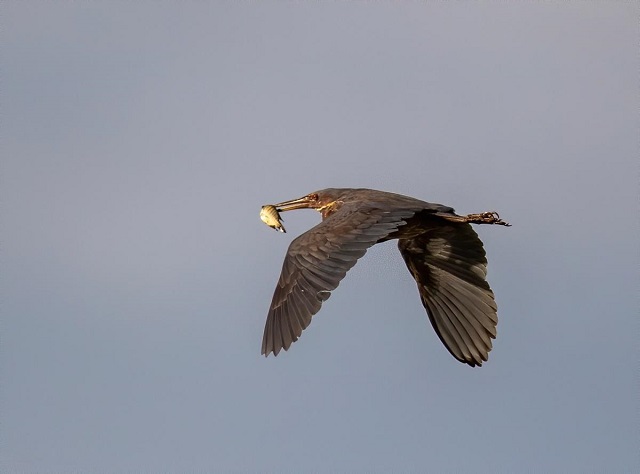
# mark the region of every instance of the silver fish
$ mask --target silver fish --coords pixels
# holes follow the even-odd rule
[[[281,232],[287,232],[282,224],[282,220],[276,207],[272,205],[266,205],[261,207],[260,216],[261,220],[270,227]]]

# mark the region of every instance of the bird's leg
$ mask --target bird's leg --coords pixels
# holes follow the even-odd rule
[[[477,214],[470,214],[463,216],[465,222],[477,224],[493,224],[497,225],[510,226],[510,224],[502,220],[497,212],[484,212]]]
[[[465,216],[438,214],[442,217],[450,221],[463,223],[484,224],[493,224],[497,225],[510,226],[510,224],[502,220],[497,212],[482,212],[484,213],[473,214],[469,214]]]

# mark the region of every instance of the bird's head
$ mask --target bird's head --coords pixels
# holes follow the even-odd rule
[[[325,217],[339,208],[343,201],[342,199],[345,189],[335,188],[330,188],[313,192],[299,198],[282,202],[274,205],[280,213],[281,212],[299,209],[314,209],[320,212]]]

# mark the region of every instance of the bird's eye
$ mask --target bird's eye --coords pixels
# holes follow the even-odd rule
[[[309,199],[315,201],[319,200],[318,199],[318,194],[314,193],[313,193],[309,195],[308,194]]]

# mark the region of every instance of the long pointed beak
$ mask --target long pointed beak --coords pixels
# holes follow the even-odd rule
[[[312,205],[310,198],[306,196],[301,198],[296,199],[282,202],[274,205],[280,213],[281,212],[288,211],[297,209],[310,208]]]

